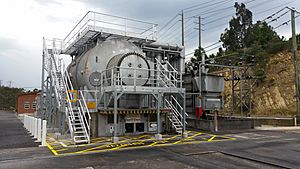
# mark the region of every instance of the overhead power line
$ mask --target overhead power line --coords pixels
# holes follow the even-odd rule
[[[217,0],[211,0],[200,4],[194,5],[190,7],[182,9],[185,10],[183,11],[190,9],[200,6],[211,3]]]
[[[286,12],[275,18],[268,22],[269,25],[271,23],[277,21],[282,17],[290,12],[291,11],[286,11]]]
[[[224,0],[211,4],[201,7],[195,9],[187,10],[189,11],[184,11],[185,13],[189,13],[190,12],[202,9],[216,5],[225,3],[229,1],[233,1],[231,0]]]

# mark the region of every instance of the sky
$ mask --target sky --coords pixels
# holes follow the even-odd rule
[[[40,88],[41,82],[42,38],[64,38],[84,15],[88,11],[94,11],[151,22],[157,23],[159,32],[159,40],[168,43],[180,45],[181,41],[180,17],[179,12],[184,9],[186,54],[192,52],[198,45],[198,41],[197,20],[193,16],[203,16],[202,23],[202,46],[208,46],[218,41],[221,34],[227,26],[230,19],[235,12],[233,7],[235,0],[129,0],[0,0],[0,21],[2,22],[0,28],[0,79],[1,85],[11,85],[15,87],[21,87],[30,89],[35,88]],[[246,6],[253,12],[253,21],[261,20],[273,14],[285,6],[293,7],[300,12],[300,0],[236,0],[239,2],[246,2]],[[290,25],[286,25],[276,29],[279,34],[287,38],[291,36]],[[291,15],[287,14],[278,19],[278,21],[269,23],[274,27],[288,20]],[[164,27],[165,24],[174,17],[176,18],[168,25]],[[213,48],[219,46],[211,46],[208,53],[214,52]],[[296,27],[300,27],[300,19],[297,19]]]

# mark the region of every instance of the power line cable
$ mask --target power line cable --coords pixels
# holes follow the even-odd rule
[[[233,1],[231,0],[224,0],[211,4],[201,7],[194,9],[193,9],[186,11],[183,12],[187,13],[201,9],[205,9],[205,8],[220,4],[227,3],[229,1]]]
[[[279,19],[291,11],[286,11],[286,12],[275,18],[268,22],[267,24],[269,24],[273,22],[278,21],[278,19]]]
[[[199,4],[191,6],[191,7],[184,8],[183,11],[186,10],[194,8],[200,6],[210,3],[215,1],[217,0],[212,0],[208,1],[204,3]]]
[[[176,14],[173,18],[166,23],[161,29],[161,31],[167,27],[171,22],[172,24],[172,20],[173,21],[180,15]]]

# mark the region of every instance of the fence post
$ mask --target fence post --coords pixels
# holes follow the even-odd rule
[[[42,132],[41,127],[42,127],[41,124],[42,120],[40,119],[38,119],[37,122],[37,142],[41,142],[41,134],[42,136],[41,130]]]
[[[24,115],[24,128],[27,129],[27,115]]]
[[[34,125],[34,132],[33,130],[34,134],[34,139],[37,139],[37,118],[34,117],[33,119]]]
[[[47,126],[46,128],[47,124],[47,121],[45,120],[43,120],[42,125],[42,142],[41,146],[46,146],[46,140]]]
[[[32,137],[33,135],[33,118],[34,117],[30,116],[30,133]]]

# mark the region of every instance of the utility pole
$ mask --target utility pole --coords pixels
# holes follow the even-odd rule
[[[2,80],[0,80],[0,88],[2,85]]]
[[[205,64],[205,55],[202,54],[202,24],[201,20],[202,20],[201,16],[198,17],[198,21],[199,37],[199,44],[198,48],[200,56],[201,56],[201,63],[204,64]],[[205,71],[205,67],[203,66],[201,68],[203,73]]]
[[[299,84],[299,73],[298,66],[297,49],[296,32],[295,15],[295,9],[290,9],[291,11],[291,18],[292,36],[292,47],[293,59],[295,75],[295,85],[297,101],[297,116],[300,116],[300,101]]]
[[[181,15],[182,29],[182,46],[185,46],[184,39],[184,16],[183,9]]]

